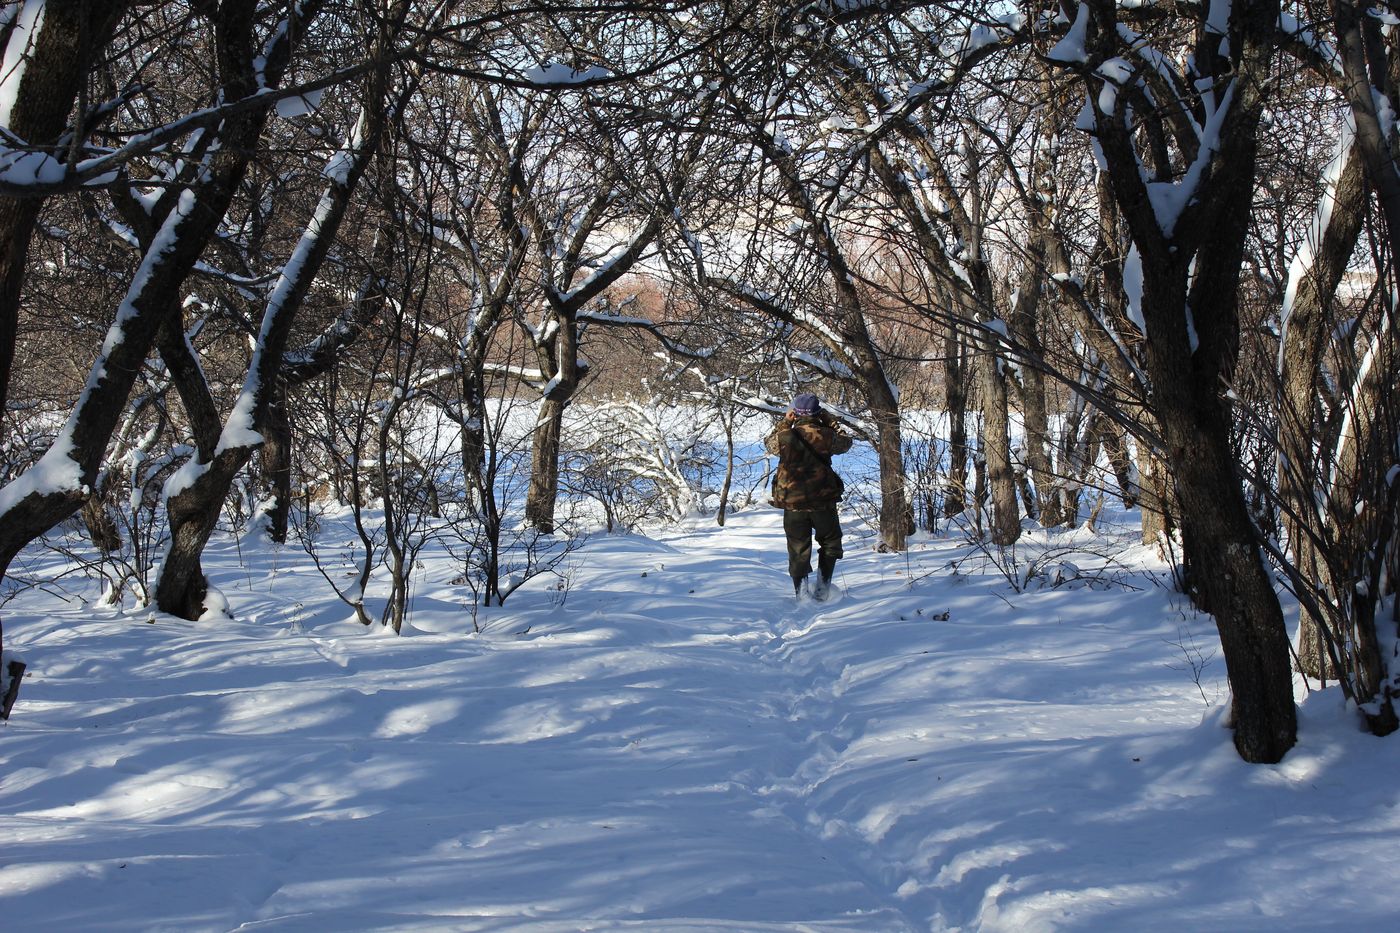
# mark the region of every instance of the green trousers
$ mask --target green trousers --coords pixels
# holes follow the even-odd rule
[[[835,504],[815,510],[784,510],[783,521],[788,550],[790,576],[796,584],[810,574],[812,545],[814,535],[819,549],[818,566],[822,579],[830,580],[835,564],[843,555],[841,539],[842,533]]]

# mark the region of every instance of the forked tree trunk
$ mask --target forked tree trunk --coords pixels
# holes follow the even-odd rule
[[[110,438],[123,411],[135,377],[140,372],[166,314],[177,303],[179,291],[232,196],[237,178],[224,174],[205,184],[186,209],[171,215],[166,222],[170,248],[148,255],[139,278],[131,284],[125,304],[132,312],[112,331],[109,346],[94,364],[88,385],[63,430],[74,441],[69,449],[53,449],[45,456],[57,462],[54,469],[75,470],[80,482],[58,488],[31,484],[32,470],[12,482],[31,486],[5,513],[0,525],[0,574],[23,546],[79,509],[85,497],[83,487],[93,484]]]
[[[1174,268],[1155,268],[1144,260],[1144,316],[1154,339],[1147,344],[1147,363],[1154,387],[1154,407],[1166,442],[1193,586],[1200,590],[1198,603],[1216,618],[1232,692],[1236,747],[1247,762],[1277,762],[1296,741],[1296,714],[1293,701],[1289,646],[1281,608],[1261,555],[1238,476],[1230,441],[1231,417],[1229,402],[1221,396],[1215,375],[1197,368],[1198,358],[1179,323],[1174,332],[1167,322],[1180,321],[1186,302],[1186,269],[1177,262]],[[1210,307],[1198,288],[1197,312],[1201,315],[1230,312]],[[1232,288],[1218,300],[1234,305]]]
[[[172,537],[161,567],[156,589],[156,602],[161,611],[189,620],[197,620],[204,614],[208,585],[201,564],[202,552],[217,523],[228,487],[242,464],[233,464],[230,457],[225,457],[216,475],[181,492],[178,508],[171,517]]]
[[[190,620],[202,615],[209,583],[202,572],[201,557],[233,481],[265,440],[270,410],[283,397],[285,389],[279,384],[287,341],[298,312],[336,238],[353,193],[372,159],[382,154],[380,144],[386,135],[388,100],[387,68],[381,67],[370,73],[359,128],[333,158],[340,171],[326,173],[326,188],[267,301],[255,349],[242,389],[211,458],[203,453],[182,471],[191,474],[166,499],[171,541],[156,586],[156,603],[161,610]],[[243,67],[254,68],[251,57]]]
[[[1273,74],[1279,4],[1265,0],[1243,0],[1200,27],[1190,75],[1212,80],[1170,84],[1156,111],[1127,118],[1127,109],[1103,94],[1103,77],[1086,77],[1087,121],[1110,176],[1112,195],[1140,253],[1146,371],[1182,521],[1183,540],[1202,600],[1216,619],[1233,696],[1234,741],[1242,759],[1258,763],[1278,763],[1295,742],[1297,728],[1287,637],[1279,601],[1265,567],[1231,446],[1232,401],[1221,388],[1233,377],[1239,354],[1240,320],[1237,298],[1254,186],[1262,96]],[[1184,128],[1195,169],[1175,181],[1184,189],[1179,211],[1164,215],[1156,206],[1147,185],[1169,167],[1163,162],[1145,174],[1141,140],[1165,137]],[[1125,51],[1114,4],[1088,4],[1080,9],[1090,20],[1088,62],[1103,62]],[[1209,140],[1188,123],[1192,111],[1212,111]]]
[[[161,225],[155,248],[147,250],[101,353],[91,369],[88,383],[62,431],[63,442],[50,449],[42,462],[9,484],[14,500],[0,521],[0,577],[23,546],[80,508],[86,487],[91,487],[134,382],[156,340],[157,332],[180,302],[180,289],[211,237],[215,234],[240,184],[271,105],[232,112],[225,117],[217,134],[201,137],[202,148],[187,161],[188,174],[164,191],[153,212]],[[249,3],[229,3],[220,9],[219,30],[221,67],[241,52],[251,61],[253,44]],[[255,93],[258,85],[278,80],[290,55],[290,39],[284,34],[259,56],[263,66],[258,72],[226,77],[227,94]],[[303,16],[314,17],[321,3],[312,1],[299,9]],[[74,478],[60,484],[35,480],[54,475]]]

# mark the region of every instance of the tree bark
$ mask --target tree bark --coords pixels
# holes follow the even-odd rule
[[[1390,631],[1381,636],[1376,629],[1376,610],[1395,589],[1395,580],[1386,580],[1378,569],[1390,544],[1392,510],[1397,502],[1396,481],[1387,474],[1395,468],[1395,453],[1400,444],[1400,386],[1395,385],[1396,360],[1400,353],[1400,324],[1393,315],[1386,315],[1362,354],[1348,394],[1348,410],[1332,464],[1332,478],[1323,498],[1327,505],[1328,537],[1333,543],[1332,560],[1350,584],[1349,591],[1334,594],[1334,604],[1345,609],[1352,627],[1351,638],[1337,641],[1350,647],[1346,661],[1352,667],[1357,701],[1365,704],[1382,697],[1388,678],[1388,661],[1382,651],[1381,640],[1391,641]]]
[[[1010,546],[1021,536],[1019,507],[1017,501],[1015,472],[1011,462],[1009,436],[1009,402],[1006,379],[1000,359],[990,347],[985,346],[977,349],[974,364],[978,378],[978,393],[983,415],[980,452],[985,461],[991,510],[990,539],[997,546]]]
[[[541,533],[552,534],[556,529],[556,509],[559,479],[559,457],[562,439],[562,424],[566,403],[552,394],[544,398],[539,405],[535,428],[532,438],[531,472],[525,511],[526,520]]]
[[[855,375],[850,381],[861,393],[877,426],[875,444],[880,475],[881,499],[879,510],[880,551],[899,552],[906,549],[908,536],[914,531],[914,513],[907,494],[898,398],[868,324],[864,299],[854,284],[856,279],[829,217],[817,209],[791,148],[778,144],[768,129],[755,129],[756,140],[777,171],[777,176],[793,210],[808,224],[813,248],[823,261],[836,298],[829,321],[838,338],[834,340],[821,333],[822,328],[811,328],[834,355],[843,360]],[[947,285],[956,280],[905,178],[876,145],[866,153],[872,167],[913,227],[925,264],[935,271],[934,280]],[[882,95],[845,57],[824,46],[819,51],[837,81],[843,83],[849,114],[860,125],[870,123],[865,104]]]
[[[108,555],[119,552],[123,543],[121,534],[107,509],[106,503],[101,495],[94,493],[85,499],[81,508],[81,517],[93,545],[104,555]]]
[[[93,364],[87,385],[63,431],[64,445],[52,447],[41,462],[62,473],[75,472],[77,481],[49,487],[27,481],[36,472],[32,468],[5,488],[15,496],[0,521],[0,576],[23,546],[79,509],[85,497],[82,490],[95,480],[107,443],[125,407],[126,399],[168,311],[178,299],[180,288],[218,224],[246,161],[216,174],[197,191],[188,191],[185,203],[167,218],[160,242],[168,244],[168,248],[149,251],[123,305],[123,314],[110,331],[109,349]],[[217,160],[228,164],[226,154],[237,147],[228,146]]]
[[[1182,525],[1199,560],[1194,578],[1218,623],[1233,698],[1236,746],[1246,760],[1258,762],[1279,761],[1295,740],[1296,727],[1287,635],[1277,598],[1252,537],[1252,526],[1233,474],[1233,458],[1228,442],[1228,424],[1197,406],[1175,411],[1163,421],[1173,452],[1172,465],[1182,509]]]
[[[556,512],[559,484],[559,464],[564,413],[578,386],[579,370],[577,322],[571,312],[558,308],[558,328],[548,352],[554,377],[551,388],[541,401],[532,438],[531,476],[527,492],[525,515],[528,523],[544,534],[552,534],[556,529]]]
[[[1200,364],[1210,357],[1200,349],[1193,353],[1179,323],[1174,333],[1168,323],[1180,320],[1185,303],[1186,268],[1151,269],[1144,263],[1144,312],[1152,338],[1147,345],[1147,361],[1154,388],[1154,407],[1163,431],[1192,572],[1191,585],[1200,589],[1198,600],[1217,620],[1233,697],[1236,747],[1248,762],[1278,762],[1295,741],[1296,727],[1288,644],[1281,608],[1260,554],[1236,469],[1230,438],[1232,418],[1229,402],[1220,394],[1218,369]],[[1212,309],[1200,288],[1193,290],[1198,314],[1229,314],[1220,304],[1234,305],[1234,288],[1225,290]]]
[[[1126,508],[1132,508],[1139,503],[1141,496],[1139,480],[1134,475],[1133,463],[1129,450],[1125,430],[1111,419],[1104,416],[1099,424],[1099,437],[1116,480],[1120,498]]]
[[[897,399],[889,386],[882,368],[872,366],[862,373],[867,403],[876,426],[876,448],[881,490],[879,521],[881,542],[879,546],[881,551],[896,552],[904,550],[912,519],[905,486],[901,421]]]
[[[480,510],[489,496],[487,462],[489,454],[486,427],[487,416],[484,375],[481,356],[464,354],[458,363],[461,368],[461,435],[460,446],[466,496],[474,507]]]
[[[1027,185],[1021,187],[1023,206],[1028,215],[1028,241],[1009,321],[1009,331],[1033,363],[1019,368],[1019,388],[1024,430],[1024,460],[1033,485],[1033,493],[1026,505],[1027,513],[1046,528],[1060,524],[1056,503],[1052,440],[1046,402],[1046,382],[1044,374],[1035,363],[1046,357],[1040,334],[1041,307],[1049,274],[1066,274],[1070,271],[1066,247],[1057,240],[1049,206],[1055,202],[1055,176],[1051,127],[1041,124],[1034,135],[1035,153]],[[1047,73],[1039,83],[1042,97],[1054,102],[1049,110],[1064,110],[1064,95],[1057,95]]]
[[[1051,455],[1051,441],[1046,401],[1046,385],[1043,373],[1034,365],[1020,367],[1020,396],[1024,427],[1024,458],[1033,486],[1033,501],[1027,505],[1027,512],[1044,526],[1052,527],[1060,523],[1055,511],[1053,490],[1055,485]],[[1012,317],[1012,332],[1017,342],[1037,361],[1045,355],[1039,339],[1039,297],[1042,275],[1034,271],[1041,267],[1042,260],[1033,252],[1029,260],[1032,266],[1022,278]]]

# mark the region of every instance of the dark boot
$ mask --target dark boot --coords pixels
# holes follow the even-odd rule
[[[793,578],[794,589],[794,593],[796,597],[800,598],[802,590],[803,578]]]
[[[828,559],[824,557],[819,560],[818,569],[818,581],[812,588],[813,598],[819,601],[823,601],[829,596],[831,589],[831,579],[834,571],[835,559]]]

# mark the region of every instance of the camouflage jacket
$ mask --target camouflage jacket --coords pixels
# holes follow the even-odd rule
[[[777,424],[766,440],[766,451],[779,457],[779,464],[772,488],[772,505],[791,510],[811,510],[838,503],[844,492],[844,484],[831,465],[831,456],[850,450],[853,439],[836,431],[830,422],[821,415],[799,417],[790,421],[785,418]]]

